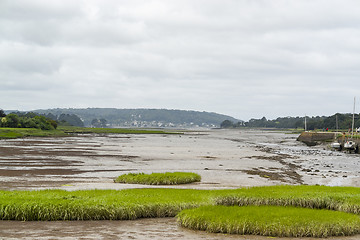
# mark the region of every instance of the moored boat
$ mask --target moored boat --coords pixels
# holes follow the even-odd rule
[[[359,150],[358,145],[355,141],[349,140],[345,142],[344,145],[344,149],[350,152],[351,151],[353,151],[357,153]]]
[[[339,142],[335,141],[336,142],[331,143],[331,148],[336,149],[334,150],[339,150],[339,152],[342,148],[341,144]]]
[[[344,144],[344,148],[348,150],[355,150],[356,146],[356,143],[355,142],[350,140],[351,141],[346,141]]]
[[[353,116],[352,117],[352,129],[351,140],[347,140],[344,144],[344,149],[350,151],[358,152],[358,145],[354,140],[353,142],[354,132],[354,124],[355,120],[354,122],[355,116],[354,118],[355,111],[355,107],[356,99],[354,96]]]

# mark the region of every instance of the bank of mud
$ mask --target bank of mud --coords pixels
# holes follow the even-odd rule
[[[294,240],[317,240],[320,238],[276,238],[260,236],[242,235],[216,234],[199,231],[190,230],[180,227],[177,223],[175,218],[163,218],[159,219],[144,219],[129,221],[69,221],[61,222],[57,221],[51,222],[18,222],[8,221],[0,223],[0,235],[1,239],[36,239],[40,240],[45,239],[57,239],[72,240],[81,239],[106,240],[127,239],[146,240],[150,239],[163,240],[176,240],[180,239],[203,240],[266,240],[271,239]],[[348,237],[343,237],[339,238],[333,237],[325,238],[328,240],[357,240],[360,236],[352,236]],[[16,224],[16,231],[14,226]]]

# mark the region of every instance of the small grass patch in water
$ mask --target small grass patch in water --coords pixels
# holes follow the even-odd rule
[[[139,184],[154,185],[172,185],[185,184],[202,181],[201,180],[201,176],[195,173],[187,172],[168,172],[164,173],[154,173],[150,174],[138,173],[134,173],[124,174],[115,179],[114,182],[119,183]]]
[[[223,233],[249,235],[258,235],[278,237],[318,237],[345,236],[354,235],[360,232],[360,220],[359,216],[353,214],[326,210],[311,209],[291,207],[271,206],[245,206],[241,207],[233,206],[204,206],[199,208],[183,210],[177,216],[181,226],[192,229],[216,233]]]

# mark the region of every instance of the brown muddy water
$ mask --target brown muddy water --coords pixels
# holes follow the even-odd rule
[[[133,172],[191,171],[202,175],[202,181],[198,183],[176,186],[176,188],[216,189],[283,184],[319,184],[333,186],[360,186],[360,176],[359,155],[329,151],[326,145],[309,147],[295,140],[298,135],[269,131],[233,130],[211,130],[207,131],[191,132],[182,135],[82,135],[60,138],[31,138],[11,140],[0,140],[0,190],[47,189],[53,188],[69,190],[90,189],[121,189],[150,187],[145,185],[116,184],[112,180],[121,174]],[[0,239],[146,239],[150,238],[157,239],[269,239],[265,237],[233,236],[186,230],[178,226],[173,218],[167,219],[142,219],[134,221],[98,221],[76,222],[0,222]],[[360,239],[360,235],[348,238],[333,238],[336,239]]]

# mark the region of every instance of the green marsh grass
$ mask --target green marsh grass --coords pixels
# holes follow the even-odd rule
[[[183,210],[177,215],[179,224],[184,227],[196,230],[203,230],[208,232],[250,235],[248,234],[278,237],[319,237],[342,236],[354,235],[360,232],[360,217],[356,215],[352,214],[327,210],[310,209],[291,207],[269,206],[245,206],[241,207],[227,206],[204,206],[199,208]]]
[[[216,205],[234,205],[238,206],[255,205],[266,205],[289,206],[294,206],[306,208],[323,209],[327,209],[351,213],[360,214],[360,188],[352,187],[338,187],[316,186],[300,185],[302,186],[283,186],[257,187],[236,189],[231,193],[222,194],[215,198]]]
[[[165,173],[154,173],[150,174],[138,173],[134,173],[124,174],[115,179],[114,181],[118,183],[143,184],[152,185],[172,185],[185,184],[189,183],[198,182],[201,180],[201,176],[195,173],[187,172],[167,172]]]
[[[68,136],[72,134],[90,133],[99,134],[183,134],[180,132],[171,132],[160,130],[133,129],[106,128],[92,128],[78,127],[64,126],[60,126],[55,130],[44,130],[32,128],[0,128],[0,139],[10,139],[28,137],[49,137]]]
[[[10,139],[26,137],[32,136],[35,137],[51,137],[62,136],[66,136],[67,134],[60,130],[44,130],[33,128],[0,128],[0,139]]]
[[[164,217],[173,217],[182,210],[207,205],[234,205],[238,206],[253,205],[268,205],[291,206],[319,209],[328,209],[351,213],[360,214],[360,188],[350,187],[301,186],[273,186],[269,187],[261,187],[243,188],[231,190],[205,190],[157,188],[153,189],[105,190],[87,190],[75,191],[53,190],[31,191],[0,191],[0,219],[5,220],[91,220],[127,220],[141,218]]]
[[[52,190],[30,191],[0,191],[0,220],[36,221],[73,220],[131,220],[139,218],[173,217],[180,211],[184,209],[192,208],[211,203],[210,197],[214,194],[210,191],[202,191],[182,189],[132,189],[119,191],[113,190],[88,190],[76,191]]]

